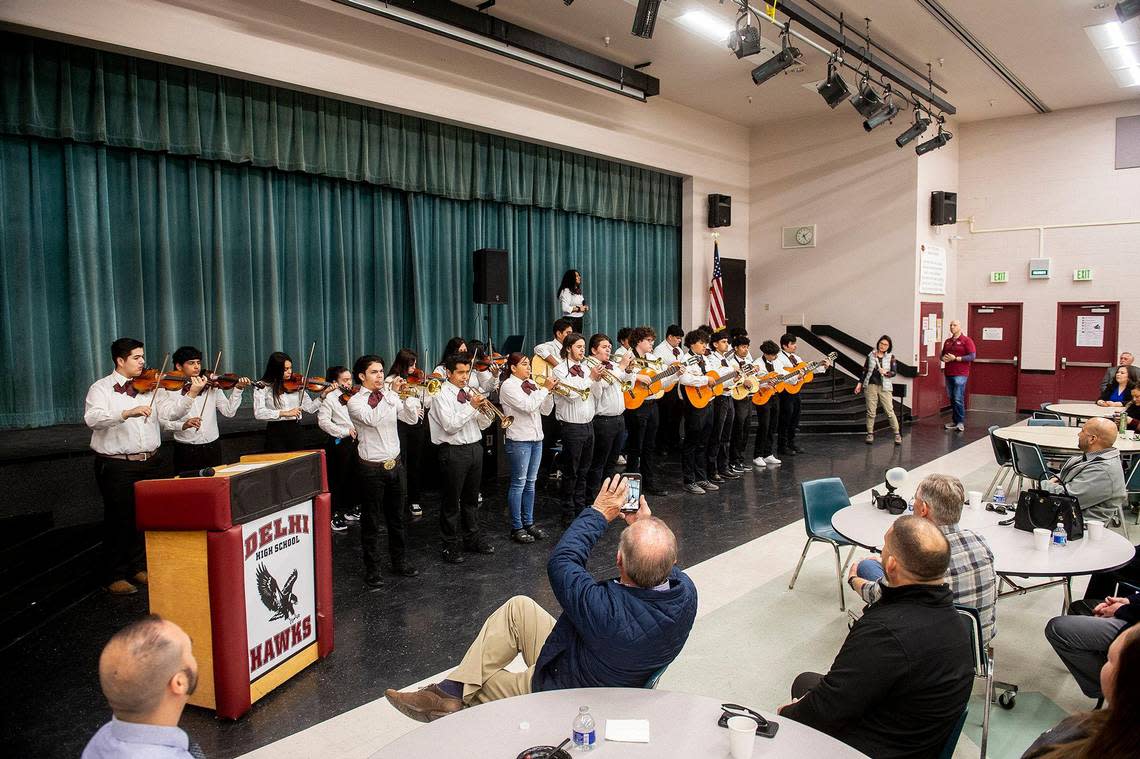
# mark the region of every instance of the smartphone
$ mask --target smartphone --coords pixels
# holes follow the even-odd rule
[[[637,473],[623,474],[623,478],[627,483],[628,487],[627,498],[620,510],[624,513],[636,513],[640,508],[641,485],[642,479],[641,475]]]

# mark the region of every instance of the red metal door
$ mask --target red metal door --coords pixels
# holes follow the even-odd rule
[[[1100,382],[1106,371],[1117,360],[1118,303],[1058,303],[1058,320],[1056,332],[1057,390],[1058,400],[1092,400],[1098,398]]]
[[[1017,397],[1018,387],[1018,370],[1021,347],[1021,330],[1022,308],[1021,303],[1003,303],[999,304],[970,304],[966,334],[972,338],[977,350],[975,362],[971,369],[967,392],[976,394]]]
[[[943,337],[943,304],[935,302],[922,302],[920,306],[919,345],[919,356],[917,362],[918,375],[913,382],[912,414],[917,418],[938,414],[947,401],[944,382],[939,361],[939,352]]]

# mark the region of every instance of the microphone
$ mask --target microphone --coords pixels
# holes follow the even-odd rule
[[[183,478],[212,477],[216,474],[214,468],[210,467],[207,467],[202,469],[188,471],[179,473],[176,477]]]

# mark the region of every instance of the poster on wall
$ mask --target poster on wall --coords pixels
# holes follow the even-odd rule
[[[926,294],[944,295],[946,290],[947,268],[945,249],[937,245],[920,245],[919,257],[920,255],[919,293]]]
[[[249,676],[251,683],[271,671],[316,641],[316,612],[313,525],[313,503],[311,499],[242,525],[244,552],[244,576],[249,656]]]
[[[999,341],[1003,340],[1004,327],[984,327],[982,331],[982,340],[987,341]]]
[[[1077,316],[1076,347],[1103,347],[1104,341],[1105,320],[1103,316]]]

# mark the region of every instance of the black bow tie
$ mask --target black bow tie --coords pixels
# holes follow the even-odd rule
[[[371,392],[368,401],[369,407],[375,409],[383,399],[383,392],[378,389]]]
[[[116,393],[124,394],[132,398],[137,396],[138,392],[129,379],[119,384],[115,384],[113,388]]]
[[[530,394],[537,389],[537,386],[529,380],[527,380],[522,383],[521,387],[525,394],[529,395]]]

